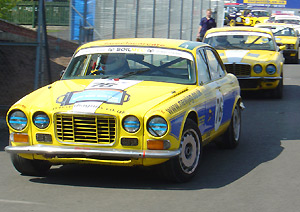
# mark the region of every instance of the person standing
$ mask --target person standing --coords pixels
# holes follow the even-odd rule
[[[200,25],[198,31],[197,37],[197,41],[201,42],[202,41],[205,34],[207,30],[212,29],[210,28],[215,28],[216,26],[215,18],[214,20],[212,17],[211,18],[212,14],[212,13],[211,9],[207,9],[206,12],[206,17],[203,17],[200,22]]]

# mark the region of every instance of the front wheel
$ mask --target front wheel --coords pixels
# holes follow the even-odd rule
[[[51,164],[47,161],[37,160],[31,160],[23,158],[16,154],[11,154],[11,160],[14,166],[17,171],[24,175],[33,176],[42,176],[46,175],[50,168],[51,168]]]
[[[236,25],[236,21],[232,19],[229,23],[230,26],[232,27]]]
[[[165,177],[170,180],[176,182],[185,182],[190,180],[195,175],[198,168],[201,157],[202,148],[200,132],[197,125],[193,120],[187,119],[183,130],[181,142],[181,151],[180,155],[176,157],[171,159],[165,163],[161,166],[161,170]]]
[[[238,145],[240,140],[241,128],[241,109],[239,105],[237,103],[236,105],[233,112],[230,124],[226,131],[222,136],[220,139],[215,142],[217,146],[221,148],[232,149],[236,148]]]
[[[283,79],[281,79],[278,85],[275,89],[271,90],[271,94],[272,98],[278,99],[282,99],[283,95]]]

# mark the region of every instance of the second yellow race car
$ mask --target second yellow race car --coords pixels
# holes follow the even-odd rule
[[[284,58],[281,50],[276,44],[275,39],[271,30],[267,29],[243,27],[225,27],[223,28],[217,28],[209,30],[204,37],[204,42],[209,44],[217,50],[222,60],[226,67],[227,72],[235,74],[238,77],[242,90],[268,90],[274,98],[282,98],[283,88],[283,70]]]
[[[276,41],[285,45],[285,49],[283,51],[284,56],[287,62],[291,62],[297,64],[298,64],[299,60],[299,42],[298,31],[292,26],[294,25],[289,25],[282,23],[268,23],[264,24],[259,24],[255,25],[255,27],[262,28],[267,28],[271,29],[276,39]]]

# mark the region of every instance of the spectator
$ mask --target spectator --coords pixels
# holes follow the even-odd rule
[[[212,12],[211,9],[207,9],[206,12],[206,17],[203,17],[200,22],[200,25],[198,31],[197,37],[197,41],[202,41],[205,34],[207,30],[211,29],[212,28],[216,27],[216,23],[214,19],[210,16],[212,16]]]

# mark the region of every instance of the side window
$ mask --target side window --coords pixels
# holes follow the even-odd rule
[[[208,71],[206,59],[203,49],[199,49],[197,52],[196,59],[197,59],[197,63],[198,75],[199,83],[206,83],[210,81],[210,76]]]
[[[209,69],[212,80],[215,80],[219,78],[224,76],[225,74],[225,72],[222,67],[214,53],[211,49],[206,49],[206,53],[209,67]]]

